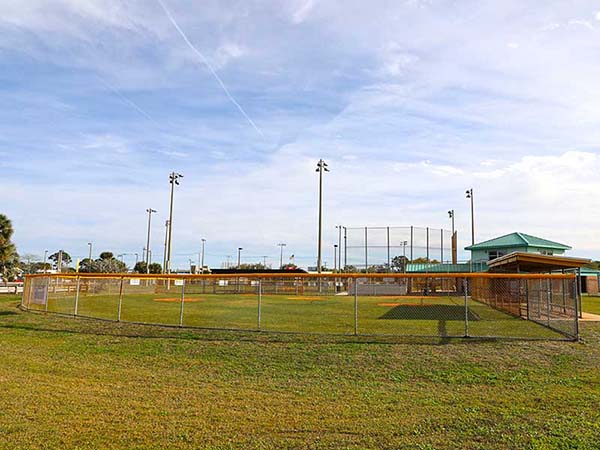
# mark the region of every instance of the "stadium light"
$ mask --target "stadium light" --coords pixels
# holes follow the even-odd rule
[[[317,168],[316,170],[319,174],[319,198],[318,229],[318,250],[317,269],[318,273],[321,273],[322,265],[322,198],[323,176],[323,172],[329,172],[328,165],[321,158],[317,164]]]
[[[279,243],[276,245],[280,246],[280,269],[284,268],[283,267],[283,247],[287,246],[286,245],[285,243]]]
[[[473,188],[469,188],[471,189],[466,190],[466,199],[470,199],[471,209],[471,227],[472,241],[472,245],[476,244],[475,243],[475,239],[474,220],[474,201]]]
[[[92,249],[93,245],[92,242],[88,242],[87,244],[89,247],[89,258],[88,263],[90,264],[90,268],[91,268],[92,254]]]
[[[157,211],[151,208],[147,208],[146,211],[148,214],[147,236],[146,252],[145,261],[146,262],[147,274],[150,274],[149,270],[150,260],[149,256],[150,254],[150,239],[151,221],[151,217],[152,213],[156,213]]]
[[[241,264],[241,251],[244,249],[240,247],[238,249],[238,253],[237,268],[239,271]]]
[[[171,273],[171,260],[172,238],[172,233],[173,211],[174,189],[175,185],[179,185],[179,179],[184,176],[176,172],[172,172],[169,176],[169,182],[171,186],[170,204],[169,217],[168,240],[167,259],[166,263],[167,265],[167,273]]]

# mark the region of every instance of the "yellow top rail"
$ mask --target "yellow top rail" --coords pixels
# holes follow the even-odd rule
[[[367,278],[371,279],[410,278],[414,279],[435,278],[451,278],[526,279],[575,279],[576,275],[572,273],[565,274],[497,273],[480,272],[454,273],[327,273],[323,274],[303,273],[238,273],[216,274],[145,274],[123,273],[82,273],[73,272],[69,273],[28,274],[25,278],[41,278],[45,277],[54,278],[114,278],[137,279],[225,279],[237,278],[256,279],[281,278],[299,278],[304,279],[309,278],[334,279],[338,278],[353,279],[362,279]]]

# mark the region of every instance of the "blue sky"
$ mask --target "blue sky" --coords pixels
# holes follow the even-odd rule
[[[325,261],[336,238],[335,226],[415,225],[450,228],[446,210],[455,208],[461,247],[469,242],[469,209],[463,190],[472,186],[476,193],[476,233],[479,240],[518,230],[573,245],[573,254],[600,257],[600,178],[600,6],[597,2],[473,1],[201,1],[161,0],[197,53],[188,45],[158,0],[120,2],[110,0],[0,1],[0,194],[1,211],[13,219],[19,252],[38,255],[61,248],[80,258],[87,254],[87,242],[94,241],[95,249],[140,254],[145,242],[146,207],[157,209],[152,244],[155,258],[160,260],[168,199],[168,173],[173,169],[185,175],[176,195],[173,245],[174,265],[182,267],[199,252],[200,238],[207,238],[207,261],[218,266],[241,245],[245,261],[278,260],[278,241],[304,266],[316,259],[317,191],[316,162],[323,157],[332,167],[325,181]]]

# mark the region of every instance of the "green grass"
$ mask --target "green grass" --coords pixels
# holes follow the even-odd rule
[[[595,314],[600,314],[600,296],[596,296],[582,295],[582,308],[584,312]]]
[[[427,296],[419,297],[379,297],[366,296],[358,298],[357,319],[358,334],[381,334],[415,336],[464,336],[464,298]],[[263,295],[261,299],[261,331],[348,334],[354,334],[354,296],[319,296],[282,294],[278,295]],[[186,292],[183,310],[183,325],[190,327],[247,330],[258,330],[258,296],[254,294],[221,294],[193,292]],[[171,325],[179,325],[181,312],[181,288],[173,287],[171,291],[155,292],[151,289],[124,291],[121,309],[121,321]],[[469,333],[473,336],[484,337],[489,336],[543,338],[565,338],[560,334],[533,322],[514,317],[476,301],[469,301]],[[78,303],[78,314],[90,317],[117,320],[118,316],[119,297],[118,288],[113,288],[107,295],[105,286],[100,294],[81,293]],[[49,296],[48,311],[70,314],[75,313],[75,297],[73,293],[60,292]],[[44,309],[44,305],[30,304],[31,308]],[[573,322],[562,326],[574,328]]]
[[[19,311],[15,296],[0,296],[0,448],[75,448],[84,449],[107,448],[362,448],[465,449],[597,449],[600,435],[600,324],[582,323],[583,343],[544,341],[494,341],[392,338],[269,334],[161,328],[48,315]]]

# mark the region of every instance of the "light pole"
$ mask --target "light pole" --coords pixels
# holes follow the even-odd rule
[[[168,239],[170,223],[168,219],[165,222],[165,235],[164,246],[163,259],[163,263],[162,272],[166,274],[167,255],[167,251]]]
[[[88,262],[90,265],[91,268],[92,254],[92,250],[93,244],[90,242],[87,243],[87,244],[89,247],[89,255]]]
[[[280,246],[280,269],[284,268],[283,267],[283,248],[287,245],[284,243],[279,243],[278,246]]]
[[[334,244],[334,273],[337,273],[337,268],[338,254],[337,256],[338,248],[338,244]]]
[[[241,251],[244,249],[240,247],[238,249],[237,267],[238,271],[240,269],[241,263]]]
[[[451,252],[452,264],[456,264],[455,251],[455,243],[454,239],[455,231],[455,214],[454,209],[448,211],[449,218],[451,219]]]
[[[172,231],[173,211],[174,189],[175,185],[179,185],[179,179],[184,176],[176,172],[172,172],[169,176],[169,180],[171,187],[170,201],[169,218],[168,240],[167,259],[167,273],[170,273],[171,269],[171,260],[172,238]]]
[[[346,270],[347,264],[347,227],[343,227],[344,231],[344,270]]]
[[[202,242],[201,249],[201,273],[204,273],[204,263],[205,249],[205,245],[206,239],[202,238],[201,241]]]
[[[342,230],[343,226],[339,225],[335,227],[338,229],[338,269],[340,273],[342,270],[341,250],[342,248]]]
[[[139,255],[137,252],[135,253],[134,254],[136,258],[135,262],[136,264],[136,266],[139,260]]]
[[[407,264],[406,257],[406,247],[408,243],[407,241],[402,241],[401,244],[403,248],[403,261],[402,259],[403,267],[403,272],[406,273],[406,268]]]
[[[321,158],[317,164],[317,168],[316,170],[319,174],[319,201],[318,224],[318,250],[317,269],[318,273],[321,273],[322,265],[322,198],[323,176],[323,172],[329,172],[328,166]]]
[[[470,199],[471,209],[471,227],[472,241],[472,245],[475,245],[475,240],[474,219],[474,200],[473,189],[471,188],[466,191],[466,199]]]
[[[263,260],[263,266],[265,270],[267,268],[267,264],[266,260],[268,256],[262,256]]]
[[[47,273],[47,271],[46,267],[47,261],[48,250],[45,250],[44,253],[43,267],[44,273]]]
[[[152,213],[156,213],[157,211],[151,208],[147,208],[145,212],[148,212],[147,238],[146,251],[146,258],[145,260],[146,264],[147,272],[149,275],[149,267],[150,261],[149,257],[150,251],[150,239],[151,221],[151,217]]]

